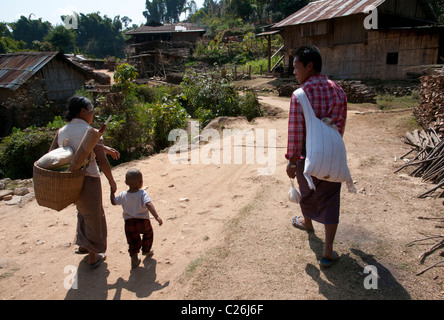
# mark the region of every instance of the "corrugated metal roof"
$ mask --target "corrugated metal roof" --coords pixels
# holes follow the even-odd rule
[[[279,28],[288,26],[301,24],[347,16],[364,12],[365,9],[369,6],[377,7],[386,1],[384,0],[320,0],[308,4],[308,5],[275,25],[273,28]]]
[[[88,79],[94,78],[94,75],[87,70],[66,58],[64,54],[59,52],[18,52],[20,53],[0,54],[0,88],[4,88],[12,90],[16,90],[47,64],[49,62],[56,57],[60,60],[64,61],[74,69],[83,74]]]
[[[0,55],[0,88],[6,88],[11,90],[15,90],[18,88],[31,77],[56,56],[58,52],[23,52],[21,53],[4,54]]]
[[[262,36],[273,35],[278,33],[281,31],[277,31],[275,30],[273,31],[269,31],[260,33],[255,36]]]
[[[190,23],[180,23],[176,24],[169,24],[157,26],[143,26],[126,32],[127,35],[141,34],[164,33],[169,33],[192,32],[205,32],[205,29],[200,28]]]

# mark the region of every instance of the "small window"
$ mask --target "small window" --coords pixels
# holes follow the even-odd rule
[[[387,62],[385,62],[389,65],[396,65],[398,64],[399,54],[398,52],[394,53],[387,53]]]

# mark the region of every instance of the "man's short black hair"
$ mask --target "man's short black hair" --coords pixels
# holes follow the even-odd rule
[[[313,64],[314,70],[320,73],[322,70],[322,57],[320,52],[318,48],[314,46],[302,46],[295,51],[294,55],[305,67],[310,62],[314,63]]]

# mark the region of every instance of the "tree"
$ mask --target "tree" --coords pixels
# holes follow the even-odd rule
[[[47,52],[54,51],[54,47],[53,47],[52,43],[51,43],[47,41],[41,42],[37,40],[35,40],[34,42],[33,40],[32,50],[40,52]]]
[[[27,46],[25,42],[20,40],[21,41],[18,41],[12,38],[12,34],[7,24],[2,22],[0,24],[0,53],[5,53],[16,52],[25,50]]]
[[[12,37],[12,33],[11,33],[7,24],[8,23],[0,22],[0,37]]]
[[[83,14],[79,14],[78,30],[76,31],[77,35],[77,45],[79,49],[87,54],[103,58],[107,56],[123,57],[124,39],[122,33],[123,25],[130,20],[125,17],[121,18],[117,16],[113,19],[106,16],[102,17],[99,11],[95,13]]]
[[[160,23],[164,22],[166,9],[165,5],[164,0],[146,0],[146,8],[147,10],[143,12],[143,14],[147,20],[147,25],[151,23]]]
[[[125,28],[129,28],[127,27],[131,24],[132,20],[133,19],[128,18],[130,17],[125,16],[120,19],[123,24]]]
[[[252,15],[253,11],[252,3],[250,3],[254,1],[246,0],[224,0],[224,4],[226,7],[226,11],[231,14],[233,14],[241,18],[245,21],[249,21],[249,19]]]
[[[171,23],[175,23],[179,22],[180,18],[180,16],[182,13],[184,9],[186,4],[186,0],[165,0],[166,10],[166,15],[165,17],[167,22]]]
[[[32,42],[35,40],[42,41],[51,29],[52,27],[51,23],[47,21],[43,22],[41,18],[34,20],[29,19],[23,16],[21,16],[19,20],[15,22],[10,24],[10,25],[13,30],[13,38],[18,41],[22,41],[26,42],[28,48],[32,48]]]
[[[437,19],[437,20],[440,24],[444,24],[444,0],[430,0],[428,5],[430,6]]]
[[[143,12],[144,15],[147,20],[147,24],[158,23],[165,23],[163,22],[172,23],[176,23],[180,21],[180,16],[183,12],[186,4],[186,0],[146,0],[146,8],[147,10]]]
[[[23,41],[18,41],[10,37],[0,37],[0,53],[7,53],[18,52],[26,50],[27,44]]]
[[[52,30],[45,36],[44,40],[52,44],[52,45],[56,50],[64,52],[72,52],[74,48],[73,49],[75,42],[76,36],[72,29],[66,29],[63,25],[59,25]]]
[[[309,3],[314,1],[302,0],[292,0],[284,1],[276,0],[272,0],[266,5],[265,10],[272,20],[276,22],[282,20],[299,10]]]
[[[186,2],[186,5],[183,10],[184,13],[187,14],[188,17],[194,15],[197,11],[198,10],[196,2],[193,0]]]

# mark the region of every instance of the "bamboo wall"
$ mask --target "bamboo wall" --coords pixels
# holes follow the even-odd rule
[[[407,29],[373,30],[362,32],[355,26],[356,33],[351,32],[353,25],[353,20],[342,19],[343,24],[339,18],[334,24],[334,32],[327,34],[303,37],[303,28],[299,26],[287,27],[284,32],[286,57],[285,65],[290,74],[292,74],[293,50],[303,45],[315,45],[321,50],[324,61],[323,73],[337,79],[381,79],[385,80],[406,79],[410,73],[422,73],[425,65],[437,64],[440,41],[440,33],[431,29]],[[390,53],[398,54],[397,64],[388,64],[387,58]]]
[[[40,71],[45,84],[48,100],[53,100],[57,101],[69,99],[75,92],[84,86],[86,78],[79,72],[67,64],[56,59],[53,59]]]

